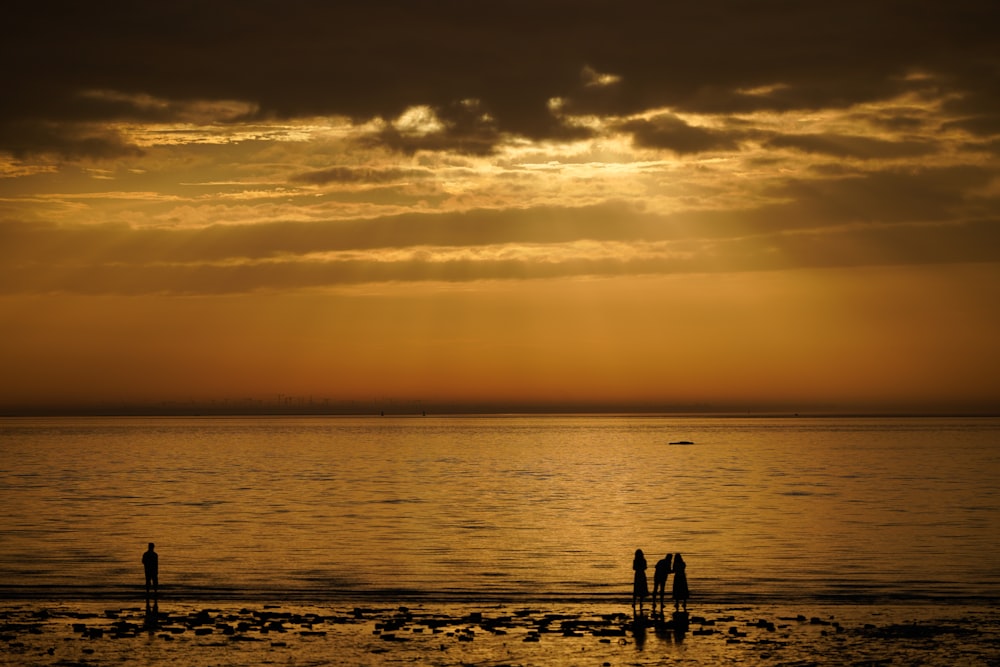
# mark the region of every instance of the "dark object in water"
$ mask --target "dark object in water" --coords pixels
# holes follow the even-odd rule
[[[680,440],[682,441],[676,441],[668,443],[671,445],[693,445],[694,443],[693,441],[685,440]]]

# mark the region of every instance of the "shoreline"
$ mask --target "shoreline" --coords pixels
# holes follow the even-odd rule
[[[779,603],[748,605],[692,604],[685,619],[674,617],[671,603],[661,618],[646,607],[643,614],[633,613],[628,603],[552,601],[546,603],[377,601],[367,598],[319,604],[291,601],[177,600],[161,597],[154,606],[143,602],[26,600],[0,601],[0,644],[6,648],[0,664],[90,665],[138,661],[148,664],[233,665],[296,661],[311,664],[382,664],[389,662],[448,665],[485,664],[559,665],[579,663],[613,665],[662,664],[672,656],[691,664],[707,665],[765,659],[776,664],[1000,664],[1000,609],[992,605]]]
[[[521,591],[493,589],[459,589],[427,590],[400,588],[259,588],[216,586],[160,586],[159,599],[180,603],[239,601],[258,603],[336,604],[348,601],[362,601],[366,603],[388,603],[397,602],[439,604],[463,604],[471,601],[496,604],[575,604],[630,605],[630,590],[549,590]],[[1000,595],[989,593],[972,594],[967,591],[902,592],[898,590],[865,590],[847,591],[810,591],[796,594],[752,593],[724,591],[697,595],[692,601],[703,606],[780,604],[785,605],[943,605],[1000,606]],[[11,585],[0,584],[0,603],[21,601],[42,603],[63,601],[132,603],[144,601],[145,593],[141,585],[130,584],[97,586],[49,584]]]

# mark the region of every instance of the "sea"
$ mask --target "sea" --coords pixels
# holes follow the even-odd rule
[[[161,594],[177,600],[292,600],[313,603],[350,599],[591,602],[627,605],[631,597],[633,555],[642,548],[650,567],[667,554],[684,554],[693,604],[952,602],[993,605],[1000,597],[1000,418],[938,418],[623,415],[347,416],[0,418],[0,599],[123,599],[137,596],[143,585],[142,555],[151,541],[159,554]]]

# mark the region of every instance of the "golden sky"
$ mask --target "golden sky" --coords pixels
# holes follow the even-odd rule
[[[999,411],[1000,402],[1000,49],[994,33],[1000,14],[994,2],[568,2],[216,2],[22,4],[0,32],[0,236],[0,409],[46,406],[305,399],[360,406],[698,410]]]

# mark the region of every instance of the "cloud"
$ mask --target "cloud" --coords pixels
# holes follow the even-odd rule
[[[978,137],[997,137],[1000,133],[1000,115],[986,116],[988,115],[978,115],[980,116],[969,117],[947,122],[943,124],[942,129],[948,130],[953,129],[959,129],[965,131]]]
[[[323,222],[280,221],[255,224],[212,225],[200,228],[137,228],[125,224],[73,226],[8,221],[0,225],[0,284],[4,293],[31,292],[212,294],[387,282],[551,279],[585,275],[609,276],[775,270],[823,267],[1000,261],[1000,199],[988,189],[997,173],[983,166],[853,172],[827,178],[788,178],[765,191],[766,203],[738,208],[692,209],[659,214],[622,202],[576,207],[545,206],[394,215]],[[335,168],[306,177],[322,183],[398,177],[402,174]]]
[[[93,120],[120,120],[162,123],[234,123],[254,117],[257,111],[256,105],[236,100],[174,100],[158,98],[144,93],[124,93],[112,90],[81,90],[75,101],[79,115],[87,115]]]
[[[889,224],[896,223],[965,221],[980,218],[1000,217],[1000,197],[977,197],[972,194],[988,185],[997,177],[997,170],[973,166],[959,166],[917,170],[907,169],[877,171],[827,179],[790,179],[769,191],[770,195],[788,200],[786,217],[791,215],[811,221],[810,225],[829,226],[861,222]]]
[[[304,172],[294,175],[290,178],[290,182],[314,185],[343,184],[380,184],[393,183],[413,179],[424,179],[432,177],[432,171],[425,169],[383,168],[363,167],[349,167],[342,166]]]
[[[23,265],[70,264],[88,261],[128,265],[155,263],[174,264],[268,259],[314,253],[381,250],[422,246],[460,247],[515,243],[565,243],[583,239],[610,240],[656,237],[659,219],[619,202],[591,207],[538,207],[530,209],[482,210],[447,213],[409,213],[384,217],[324,222],[277,222],[241,225],[233,224],[181,229],[137,228],[122,224],[66,226],[12,222],[0,224],[0,260]]]
[[[765,142],[766,146],[776,148],[790,148],[809,153],[813,153],[842,158],[876,159],[911,158],[935,154],[939,149],[934,143],[922,140],[900,141],[893,141],[863,136],[858,136],[827,133],[823,134],[790,134],[774,137]]]
[[[739,147],[738,136],[728,132],[690,125],[678,117],[668,114],[661,114],[649,120],[633,120],[621,124],[618,129],[632,134],[634,142],[637,146],[645,148],[667,149],[681,155],[717,150],[735,150]]]
[[[0,269],[0,292],[5,294],[62,292],[84,294],[222,294],[396,282],[463,282],[487,280],[536,280],[586,276],[615,276],[786,270],[790,269],[980,262],[1000,262],[1000,228],[993,219],[954,226],[936,225],[905,225],[844,229],[823,233],[780,234],[764,241],[748,238],[683,243],[662,252],[637,253],[633,256],[579,257],[569,248],[553,251],[543,261],[508,251],[509,258],[435,258],[433,250],[393,260],[360,257],[324,259],[296,258],[225,263],[156,263],[133,265],[112,262],[60,265],[48,267],[3,265]]]
[[[1000,105],[995,83],[1000,61],[993,34],[1000,8],[986,0],[807,3],[734,3],[718,0],[682,4],[643,0],[571,3],[564,0],[517,0],[489,5],[446,0],[429,5],[406,2],[268,2],[264,0],[218,0],[209,6],[191,1],[125,4],[101,1],[85,4],[19,3],[17,17],[0,28],[0,57],[19,66],[6,68],[1,85],[5,100],[0,117],[0,150],[31,151],[26,139],[17,145],[12,127],[27,121],[71,123],[190,114],[196,102],[233,101],[228,117],[287,118],[340,114],[360,121],[397,117],[419,104],[452,121],[436,134],[418,137],[386,132],[378,138],[402,151],[450,149],[483,155],[505,135],[571,141],[581,132],[552,115],[548,101],[561,97],[568,113],[627,117],[657,109],[718,114],[836,108],[920,93],[951,100],[949,109],[988,127],[995,123]],[[478,100],[477,118],[490,118],[486,126],[471,127],[454,116],[463,100]]]
[[[116,130],[88,125],[62,125],[44,121],[23,120],[4,124],[0,122],[0,150],[5,150],[20,160],[35,155],[53,155],[68,159],[111,159],[142,154],[142,149],[126,141]]]
[[[368,147],[385,147],[411,156],[419,151],[451,151],[467,155],[487,155],[492,153],[499,138],[495,131],[487,131],[483,133],[460,133],[451,128],[427,134],[405,134],[389,126],[379,131],[368,134],[360,143]]]

